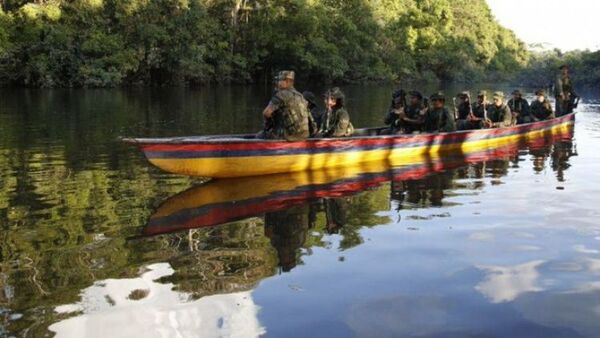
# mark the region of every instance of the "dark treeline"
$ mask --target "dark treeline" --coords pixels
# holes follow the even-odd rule
[[[547,86],[554,80],[559,68],[561,64],[568,64],[577,87],[583,87],[596,89],[600,89],[600,51],[570,51],[564,53],[557,49],[554,50],[534,52],[530,53],[530,60],[528,66],[515,78],[516,82],[526,86],[535,87],[542,87]]]
[[[0,81],[6,84],[40,87],[107,87],[125,85],[167,85],[221,83],[248,83],[269,81],[274,72],[283,68],[296,70],[304,80],[328,82],[403,81],[471,81],[511,79],[528,61],[529,55],[523,43],[509,30],[499,25],[484,0],[255,0],[4,0],[0,0]]]

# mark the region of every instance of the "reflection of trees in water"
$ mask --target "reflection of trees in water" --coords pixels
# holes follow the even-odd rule
[[[162,282],[170,282],[176,285],[177,290],[190,293],[195,297],[200,297],[213,294],[238,292],[251,289],[261,280],[273,274],[276,263],[275,253],[268,240],[263,233],[263,226],[254,219],[233,223],[221,227],[190,230],[180,233],[165,235],[141,241],[135,245],[135,249],[140,251],[152,261],[168,262],[175,271],[173,275],[164,278]],[[155,247],[148,248],[149,241],[163,247],[160,251]]]
[[[9,310],[1,315],[2,325],[19,334],[29,329],[34,334],[43,333],[48,324],[57,319],[50,309],[57,305],[76,302],[80,291],[100,279],[139,276],[139,268],[155,262],[169,262],[176,272],[164,280],[175,284],[178,290],[192,293],[196,297],[251,289],[261,280],[273,274],[278,264],[283,271],[289,271],[300,263],[304,252],[310,255],[310,248],[332,246],[330,234],[339,235],[338,249],[348,249],[363,243],[360,228],[388,223],[387,217],[377,216],[378,211],[387,210],[391,198],[401,210],[453,205],[446,200],[458,189],[481,189],[484,185],[483,177],[500,178],[506,175],[512,162],[519,161],[518,156],[471,164],[461,168],[438,173],[416,180],[397,180],[373,190],[358,193],[352,196],[314,200],[290,209],[265,215],[265,225],[256,218],[208,229],[201,229],[128,242],[123,238],[148,218],[150,201],[159,201],[191,184],[188,178],[169,179],[153,176],[147,167],[127,163],[119,164],[120,170],[110,170],[108,163],[72,170],[66,166],[65,148],[53,147],[19,152],[0,150],[0,249],[0,308]],[[535,171],[542,171],[548,160],[558,179],[562,182],[569,167],[569,157],[577,155],[573,142],[559,142],[551,146],[530,150]],[[25,317],[7,323],[7,313],[22,313]]]

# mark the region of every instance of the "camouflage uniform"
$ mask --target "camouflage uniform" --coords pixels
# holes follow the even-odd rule
[[[494,104],[490,105],[487,109],[487,113],[488,118],[492,123],[492,128],[496,128],[509,127],[513,125],[513,119],[512,114],[509,107],[503,102],[499,107]],[[501,92],[496,92],[494,95],[495,98],[498,97],[504,98],[504,94]]]
[[[316,134],[321,127],[323,116],[323,112],[317,105],[315,96],[312,92],[306,91],[302,93],[302,94],[308,103],[308,108],[310,112],[310,117],[312,117],[312,122],[310,122],[315,124],[311,126],[311,135]]]
[[[532,122],[530,114],[530,107],[528,102],[524,98],[520,97],[517,99],[512,98],[508,101],[508,105],[512,113],[516,113],[516,123],[520,124]],[[514,91],[512,95],[521,95],[520,91]]]
[[[354,130],[348,113],[344,107],[340,107],[333,110],[329,115],[329,119],[328,126],[330,127],[323,130],[323,137],[342,137],[351,136]],[[327,124],[327,122],[324,123]]]
[[[549,102],[545,97],[543,102],[538,101],[537,99],[533,101],[530,108],[532,120],[539,121],[551,119],[555,117],[555,115]],[[545,93],[542,91],[536,91],[536,95],[540,96],[541,95],[545,96]]]
[[[471,113],[471,108],[469,100],[470,96],[469,92],[463,92],[457,95],[458,98],[462,99],[462,102],[458,104],[455,109],[456,109],[456,125],[458,130],[463,130],[476,129],[479,124],[477,121],[472,121],[468,119]]]
[[[302,94],[292,87],[286,89],[278,90],[269,103],[274,110],[274,112],[269,122],[269,126],[265,127],[264,137],[274,139],[285,139],[289,141],[301,140],[309,137],[309,113],[307,107],[307,103]],[[276,79],[293,79],[295,73],[288,71],[282,71]]]
[[[563,76],[562,74],[558,74],[555,83],[555,99],[556,97],[555,107],[556,115],[561,116],[572,112],[572,108],[570,105],[571,98],[576,95],[573,91],[573,86],[569,75]],[[561,71],[563,67],[569,67],[564,65],[560,67]],[[561,93],[563,98],[560,98]]]
[[[350,121],[350,117],[347,111],[343,106],[344,96],[340,89],[336,87],[327,92],[326,96],[335,98],[338,102],[338,105],[331,111],[326,113],[324,119],[322,129],[321,127],[323,137],[344,137],[351,136],[354,131],[354,127]]]
[[[423,121],[420,112],[424,108],[423,103],[420,103],[416,105],[408,105],[405,110],[406,117],[410,121],[403,120],[405,133],[412,133],[416,131],[422,131]]]
[[[385,124],[390,126],[390,130],[393,135],[398,132],[411,133],[421,130],[422,122],[420,112],[423,109],[422,94],[416,91],[410,91],[409,95],[418,99],[420,101],[416,104],[408,104],[404,109],[404,119],[400,119],[400,115],[396,113],[396,109],[394,109],[394,104],[396,104],[400,97],[394,97],[391,107],[385,119]]]
[[[456,131],[456,128],[454,116],[445,108],[429,108],[425,114],[424,119],[424,131],[429,133],[438,132],[451,132]],[[444,96],[438,93],[431,96],[430,101],[438,100],[445,100]]]

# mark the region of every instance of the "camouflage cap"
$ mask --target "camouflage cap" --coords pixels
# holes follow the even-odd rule
[[[487,91],[483,90],[480,90],[478,93],[478,97],[482,97],[487,96]]]
[[[560,70],[565,69],[563,68],[569,69],[569,65],[565,64],[561,65],[559,68]]]
[[[493,98],[500,98],[504,99],[504,93],[500,91],[496,91],[495,93],[494,91]]]
[[[438,92],[436,93],[435,93],[430,96],[430,100],[433,101],[440,100],[445,101],[445,96],[442,92]]]
[[[521,91],[517,89],[518,90],[514,90],[512,93],[512,95],[515,95],[522,96],[522,95]]]
[[[535,94],[537,96],[546,96],[546,94],[544,90],[542,89],[540,89],[536,91]]]
[[[468,91],[463,91],[457,94],[458,99],[459,98],[466,98],[470,97],[470,92]]]
[[[413,90],[414,91],[410,91],[409,94],[411,97],[415,97],[419,99],[420,101],[423,97],[423,96],[419,91]]]
[[[294,80],[295,78],[295,71],[285,70],[284,71],[280,71],[276,77],[274,78],[278,81],[287,80]]]

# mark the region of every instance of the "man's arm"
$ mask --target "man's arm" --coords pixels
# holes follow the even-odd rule
[[[267,105],[267,106],[263,111],[263,115],[265,119],[269,119],[272,117],[273,113],[276,109],[274,107],[271,102]]]

